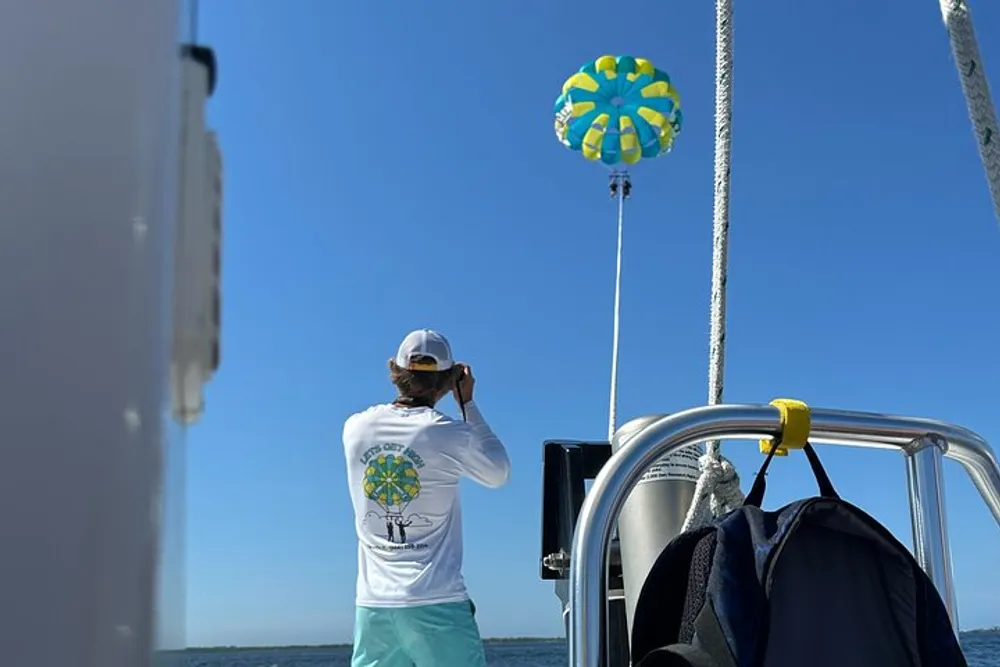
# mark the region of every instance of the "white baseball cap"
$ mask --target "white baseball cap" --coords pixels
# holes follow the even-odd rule
[[[408,334],[401,343],[395,358],[395,365],[402,369],[424,371],[444,371],[453,367],[454,363],[449,342],[443,335],[435,331],[427,329],[418,329]],[[415,361],[420,357],[430,357],[434,362],[420,361]]]

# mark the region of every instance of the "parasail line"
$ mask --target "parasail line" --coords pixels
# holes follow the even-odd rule
[[[630,193],[631,185],[627,172],[616,171],[612,173],[610,190],[612,197],[618,200],[616,273],[614,297],[613,332],[611,374],[609,406],[608,441],[612,440],[616,429],[617,411],[618,364],[620,326],[620,303],[622,263],[624,201]]]

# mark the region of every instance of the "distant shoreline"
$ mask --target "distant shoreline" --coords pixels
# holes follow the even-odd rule
[[[350,648],[352,643],[334,643],[332,644],[283,645],[234,646],[191,647],[166,651],[171,653],[176,652],[206,653],[219,652],[266,651],[291,650],[322,650],[342,648]],[[484,638],[484,644],[531,643],[558,643],[567,641],[562,637],[499,637],[495,638]]]
[[[333,644],[299,645],[232,646],[190,647],[183,649],[164,651],[164,653],[184,652],[189,653],[241,652],[256,651],[305,650],[321,650],[350,648],[352,643],[335,643]],[[563,637],[498,637],[494,638],[484,638],[484,644],[537,643],[562,643],[567,640]],[[960,635],[993,634],[1000,634],[1000,626],[989,628],[980,628],[962,631]]]

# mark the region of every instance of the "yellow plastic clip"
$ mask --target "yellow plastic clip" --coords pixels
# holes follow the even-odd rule
[[[787,456],[790,449],[802,449],[809,438],[811,427],[811,416],[810,409],[804,402],[793,399],[775,399],[769,403],[780,410],[780,435],[777,441],[770,439],[760,439],[759,446],[761,453],[768,454],[776,444],[775,456]]]

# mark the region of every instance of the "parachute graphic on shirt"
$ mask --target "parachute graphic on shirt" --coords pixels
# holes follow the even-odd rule
[[[379,456],[371,461],[365,471],[363,486],[366,497],[377,504],[389,515],[401,515],[407,506],[419,495],[421,488],[418,472],[410,461],[404,457],[391,454]]]

